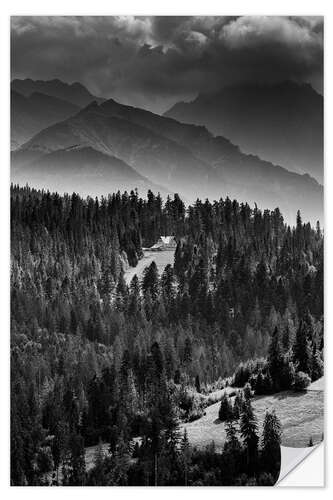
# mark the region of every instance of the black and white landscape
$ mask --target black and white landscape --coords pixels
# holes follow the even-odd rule
[[[12,485],[274,485],[280,470],[280,445],[300,447],[316,444],[323,439],[323,52],[323,19],[310,17],[12,17],[11,24],[11,479]]]

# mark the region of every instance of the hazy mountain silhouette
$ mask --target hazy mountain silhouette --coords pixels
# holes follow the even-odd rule
[[[19,79],[14,79],[11,83],[11,89],[14,90],[27,97],[36,92],[42,93],[51,96],[70,102],[81,108],[87,105],[94,100],[101,102],[105,99],[92,95],[81,83],[76,82],[69,84],[58,79],[43,81],[45,80]]]
[[[221,134],[240,146],[243,151],[256,154],[262,158],[284,166],[294,171],[303,173],[307,172],[322,182],[323,176],[323,98],[309,84],[298,84],[290,81],[274,85],[243,85],[226,87],[217,93],[209,94],[201,94],[193,101],[188,103],[180,102],[167,111],[164,116],[171,117],[182,122],[204,125],[215,134]]]
[[[77,113],[80,108],[74,104],[60,99],[37,92],[33,93],[27,97],[15,91],[11,91],[11,148],[15,149],[20,145],[25,142],[42,129],[67,118],[72,115]]]
[[[20,160],[20,154],[13,153],[12,170],[12,178],[14,182],[23,185],[28,183],[41,189],[46,187],[51,190],[61,192],[80,192],[83,196],[94,195],[106,195],[119,190],[122,192],[126,190],[129,192],[137,188],[141,195],[145,195],[149,189],[166,196],[166,192],[162,187],[152,183],[143,176],[139,174],[131,167],[119,159],[96,150],[89,146],[71,146],[73,147],[57,150],[43,155],[36,151],[30,155],[30,159],[25,156],[24,169]]]
[[[119,158],[153,183],[164,186],[167,192],[178,192],[189,201],[194,201],[197,197],[215,199],[228,196],[251,204],[257,203],[260,207],[273,209],[278,206],[288,220],[294,222],[296,211],[300,209],[305,220],[314,221],[322,217],[322,187],[313,179],[307,175],[300,175],[266,162],[255,156],[242,154],[239,148],[223,137],[214,137],[205,127],[182,124],[175,120],[157,115],[144,110],[122,105],[111,99],[99,105],[95,102],[91,104],[72,117],[43,130],[20,148],[13,156],[17,172],[25,168],[25,162],[34,162],[33,157],[38,157],[58,150],[68,148],[75,145],[88,146],[107,155]],[[94,183],[91,177],[91,195],[94,191]],[[91,167],[93,170],[95,160],[91,159]]]

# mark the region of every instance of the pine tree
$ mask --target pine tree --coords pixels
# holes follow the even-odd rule
[[[312,381],[316,381],[318,379],[323,376],[323,362],[322,360],[319,352],[316,345],[316,342],[313,342],[312,352],[311,359],[311,379]]]
[[[191,458],[191,451],[186,429],[184,429],[184,432],[181,444],[182,461],[184,473],[184,486],[188,486],[188,472],[190,464]]]
[[[283,366],[283,355],[279,337],[279,332],[276,326],[272,335],[268,355],[268,364],[269,372],[272,378],[274,386],[276,391],[280,390],[281,381],[280,383],[281,374]]]
[[[257,462],[258,446],[259,439],[258,434],[258,427],[257,420],[253,412],[252,406],[250,400],[244,402],[242,410],[240,417],[240,433],[243,439],[244,444],[246,448],[247,458],[247,466],[249,470],[254,470]]]
[[[169,263],[165,268],[162,274],[161,279],[161,288],[164,296],[168,305],[170,302],[174,297],[175,292],[174,287],[174,275],[172,266]]]
[[[244,387],[243,390],[243,395],[246,401],[250,401],[250,400],[252,397],[252,389],[250,383],[247,382]]]
[[[297,365],[297,369],[307,374],[311,374],[311,356],[310,349],[307,337],[308,333],[308,327],[307,323],[302,319],[297,330],[295,342],[293,350],[293,357],[294,361]]]
[[[230,420],[234,419],[233,418],[233,409],[232,404],[230,401],[230,399],[226,393],[224,391],[224,393],[221,400],[219,411],[219,420],[222,422]]]
[[[141,305],[140,288],[139,280],[136,274],[135,274],[131,281],[130,286],[129,300],[128,311],[131,315],[136,316],[140,310],[141,309]]]
[[[239,452],[241,449],[241,445],[238,438],[238,433],[235,422],[231,420],[230,420],[225,423],[226,436],[226,441],[224,447],[224,451],[226,451]]]
[[[257,395],[261,395],[265,394],[265,388],[266,390],[264,378],[262,371],[260,370],[256,378],[255,385],[255,394]]]
[[[226,484],[232,484],[239,471],[241,460],[242,447],[240,442],[238,438],[238,431],[236,425],[234,421],[229,420],[225,425],[226,434],[226,438],[223,449],[223,453],[222,458],[225,463],[224,472],[226,476],[227,482]]]
[[[155,261],[151,261],[153,262],[144,270],[142,284],[142,289],[144,293],[150,292],[151,297],[154,302],[158,296],[159,290],[159,285],[158,272],[157,267]]]
[[[282,430],[281,429],[281,423],[276,415],[274,410],[270,411],[267,411],[265,417],[263,425],[262,446],[262,450],[261,455],[263,468],[268,472],[273,472],[279,470],[281,457],[280,447]]]
[[[240,417],[241,412],[244,401],[243,391],[239,390],[240,391],[237,391],[234,402],[233,409],[234,419],[238,420]]]
[[[122,271],[119,277],[118,282],[116,289],[116,305],[118,310],[121,311],[125,309],[126,307],[128,296],[128,288],[125,280],[123,271]]]

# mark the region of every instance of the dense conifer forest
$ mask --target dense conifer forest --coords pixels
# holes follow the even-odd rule
[[[267,394],[290,388],[300,391],[323,374],[323,231],[301,221],[301,213],[295,214],[295,227],[285,225],[279,209],[262,211],[234,200],[199,201],[187,208],[178,195],[164,200],[150,191],[144,200],[136,192],[114,194],[100,200],[47,192],[11,185],[11,484],[16,485],[191,485],[274,484],[279,474],[281,426],[274,412],[268,412],[262,429],[258,425],[250,403],[253,394]],[[193,449],[179,424],[202,416],[205,408],[199,396],[228,384],[240,388],[234,401],[224,397],[221,402],[220,419],[226,422],[227,437],[222,454],[213,445],[205,450]],[[128,287],[124,278],[126,269],[137,264],[145,248],[154,244],[161,235],[174,235],[177,242],[174,266],[168,265],[160,276],[154,262],[146,268],[142,280],[134,276]],[[84,458],[84,448],[98,444],[94,466],[88,470]],[[108,452],[104,453],[101,443],[108,443]]]

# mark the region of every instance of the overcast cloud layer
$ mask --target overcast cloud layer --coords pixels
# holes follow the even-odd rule
[[[12,78],[54,79],[58,78],[68,82],[81,81],[93,94],[105,97],[112,97],[125,103],[144,107],[157,112],[163,112],[177,101],[192,98],[199,92],[215,91],[225,85],[250,81],[262,83],[282,81],[288,79],[311,83],[317,91],[322,92],[323,78],[323,17],[315,17],[131,17],[13,17],[11,24],[11,45]]]

